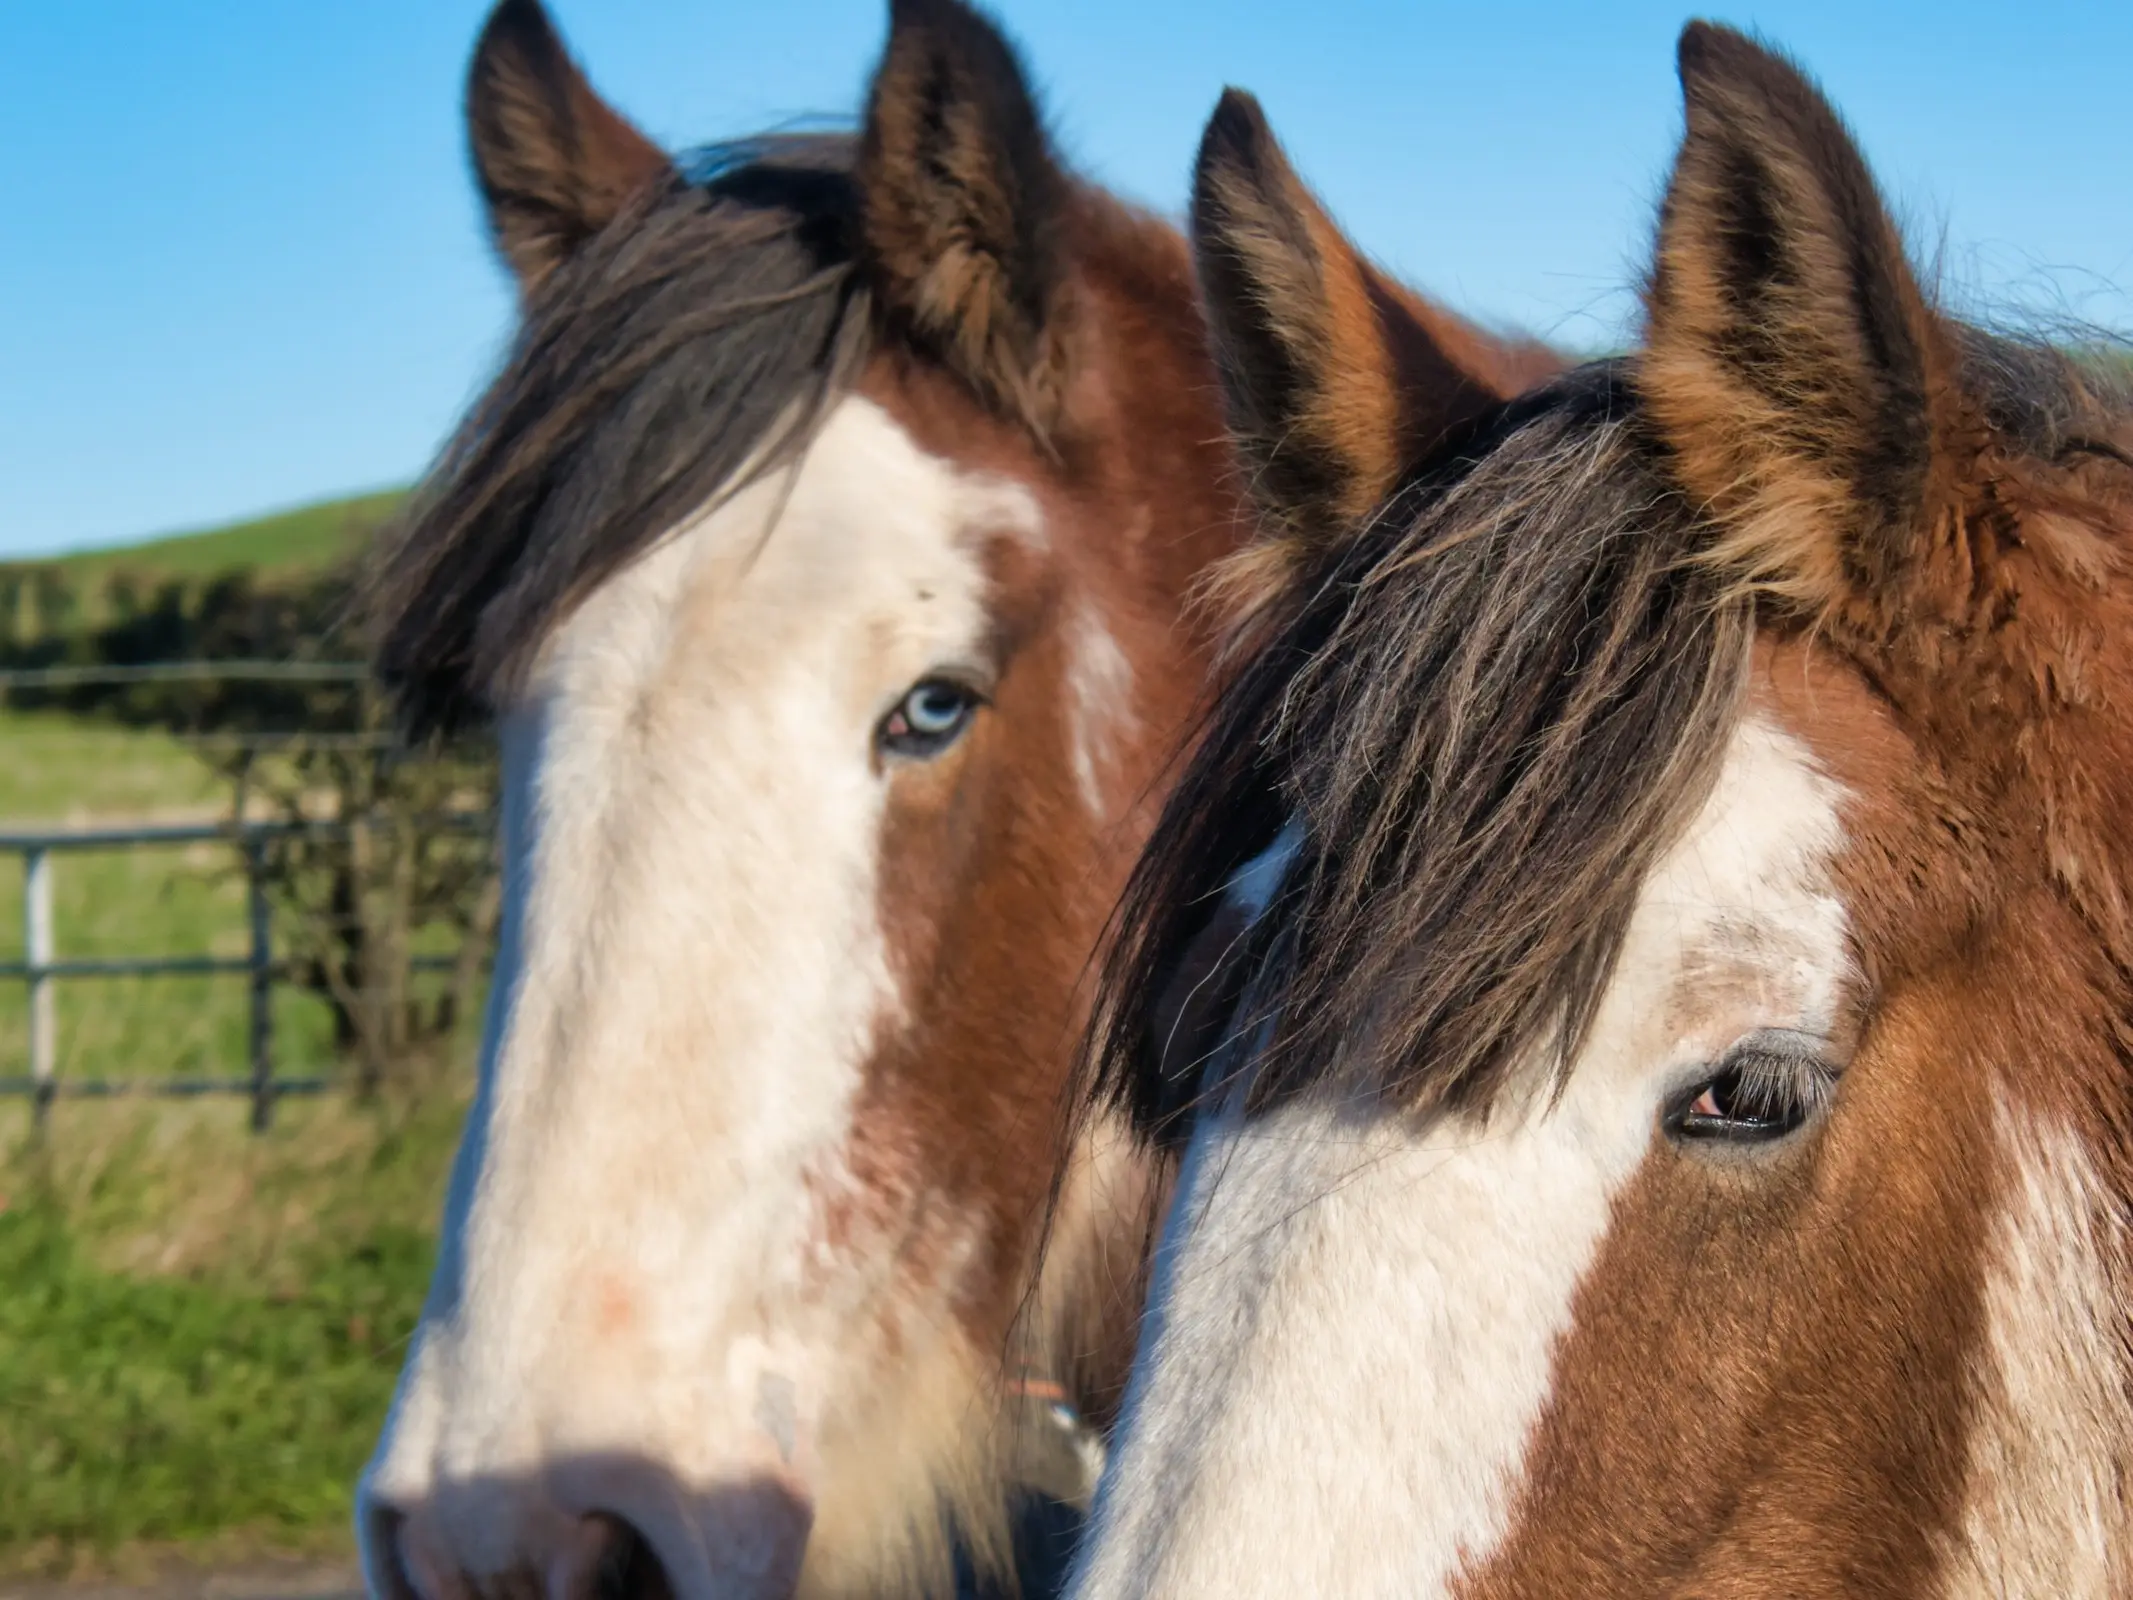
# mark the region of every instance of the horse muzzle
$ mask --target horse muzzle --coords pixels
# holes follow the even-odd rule
[[[552,1461],[525,1475],[438,1475],[423,1489],[412,1492],[372,1479],[363,1487],[358,1527],[373,1600],[787,1600],[797,1584],[812,1522],[812,1508],[804,1488],[787,1474],[768,1472],[696,1488],[685,1484],[666,1468],[640,1458],[585,1456]]]

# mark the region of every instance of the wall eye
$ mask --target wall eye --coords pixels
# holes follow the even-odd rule
[[[1665,1131],[1677,1141],[1745,1145],[1769,1143],[1790,1136],[1825,1110],[1835,1091],[1838,1074],[1809,1035],[1769,1029],[1737,1042],[1704,1078],[1674,1100],[1664,1118]]]
[[[926,678],[913,685],[883,720],[876,731],[876,746],[886,754],[907,759],[930,759],[944,752],[964,734],[983,700],[975,690],[948,678]]]

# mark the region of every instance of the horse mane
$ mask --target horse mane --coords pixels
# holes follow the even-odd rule
[[[367,598],[378,636],[375,664],[403,719],[416,734],[462,725],[513,692],[549,630],[596,586],[689,513],[792,461],[870,349],[869,296],[853,266],[856,137],[839,133],[769,136],[704,150],[556,269],[529,305],[504,368],[442,453],[381,556]]]

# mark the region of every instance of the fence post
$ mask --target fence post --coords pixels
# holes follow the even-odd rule
[[[250,1008],[251,1129],[256,1135],[269,1129],[274,1115],[274,1081],[272,1059],[272,959],[270,906],[267,894],[264,836],[252,828],[244,833],[244,854],[248,893],[250,932],[249,972]]]
[[[24,938],[28,993],[28,1019],[33,1127],[42,1133],[55,1092],[56,1028],[54,996],[49,968],[53,960],[52,867],[50,852],[40,846],[24,851]]]

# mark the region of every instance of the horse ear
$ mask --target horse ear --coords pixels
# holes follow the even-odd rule
[[[861,252],[881,303],[987,397],[1041,428],[1055,407],[1064,382],[1062,229],[1069,188],[1012,45],[991,22],[960,0],[892,0],[889,39],[870,91],[856,172],[861,203]]]
[[[1685,487],[1726,529],[1717,555],[1758,586],[1818,615],[1897,577],[1935,515],[1953,502],[1947,444],[1955,423],[1954,340],[1919,286],[1864,160],[1837,114],[1796,66],[1730,29],[1693,22],[1679,40],[1679,67],[1686,103],[1686,131],[1661,214],[1656,261],[1646,290],[1648,329],[1641,382]]]
[[[499,0],[482,31],[469,71],[466,104],[471,155],[494,238],[529,298],[558,266],[616,216],[637,192],[673,168],[665,154],[601,99],[570,57],[539,0]]]
[[[1466,324],[1400,289],[1366,261],[1297,176],[1252,95],[1227,89],[1203,135],[1194,173],[1191,226],[1198,272],[1233,435],[1272,543],[1259,552],[1282,558],[1299,547],[1325,543],[1358,526],[1396,484],[1405,468],[1557,362],[1538,346],[1496,344]]]

